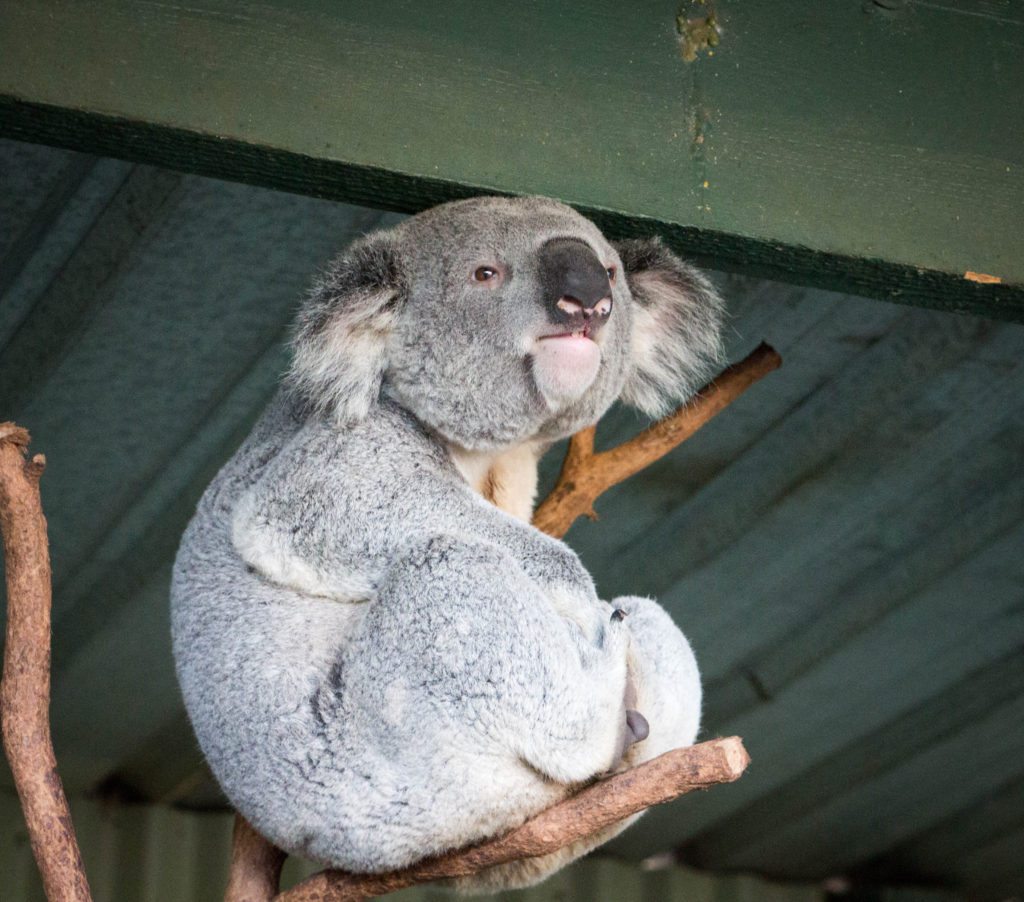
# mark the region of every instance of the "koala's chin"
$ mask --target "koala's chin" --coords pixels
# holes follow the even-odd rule
[[[601,349],[592,339],[581,335],[557,335],[539,339],[534,343],[531,356],[533,377],[542,396],[552,410],[557,410],[579,399],[595,381],[601,362]]]

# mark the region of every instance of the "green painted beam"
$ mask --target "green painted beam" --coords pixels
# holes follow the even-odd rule
[[[1010,0],[969,7],[948,0],[827,3],[682,0],[683,20],[699,22],[714,4],[721,29],[719,44],[686,63],[677,40],[678,0],[648,0],[628,5],[602,0],[582,6],[544,2],[371,3],[273,2],[244,7],[229,0],[198,0],[193,4],[3,0],[0,4],[0,134],[385,208],[412,211],[441,200],[483,192],[543,193],[563,198],[593,215],[614,236],[658,231],[680,248],[724,267],[928,306],[1024,320],[1024,103],[1024,17]],[[968,271],[1002,279],[999,285],[964,278]]]

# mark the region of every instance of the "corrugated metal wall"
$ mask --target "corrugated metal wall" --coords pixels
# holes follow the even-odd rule
[[[231,814],[186,811],[158,805],[125,805],[72,798],[72,811],[95,902],[218,902],[222,898],[230,856]],[[829,897],[824,888],[815,885],[773,883],[752,876],[715,876],[680,867],[651,870],[606,858],[593,857],[563,871],[531,890],[503,893],[497,898],[506,902],[825,902]],[[16,797],[0,793],[0,901],[5,902],[45,902]],[[961,897],[941,892],[905,890],[884,890],[872,896],[873,902],[959,902]],[[442,888],[426,887],[406,890],[386,897],[397,902],[440,902],[458,897]],[[317,870],[315,865],[289,858],[282,883],[285,887]]]
[[[214,902],[223,896],[229,859],[232,818],[230,814],[189,812],[164,806],[110,804],[73,798],[72,810],[95,902]],[[678,867],[646,872],[637,866],[596,857],[563,871],[544,884],[527,891],[502,894],[499,898],[513,902],[583,902],[589,900],[652,902],[656,900],[685,900],[689,902],[824,902],[824,891],[814,886],[774,884],[751,877],[712,877]],[[0,899],[4,902],[45,902],[16,797],[6,794],[0,796]],[[437,888],[413,888],[387,897],[402,902],[436,902],[454,897],[451,892]],[[289,885],[317,869],[305,862],[290,858],[284,874],[284,885]]]

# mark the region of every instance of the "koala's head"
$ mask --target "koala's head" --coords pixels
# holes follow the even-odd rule
[[[341,424],[365,418],[382,393],[398,402],[443,439],[473,450],[497,449],[532,439],[555,440],[597,421],[617,397],[654,416],[693,392],[719,355],[720,299],[708,280],[653,239],[610,244],[592,223],[567,206],[548,199],[488,197],[444,204],[359,240],[332,264],[299,315],[289,382],[310,406]]]

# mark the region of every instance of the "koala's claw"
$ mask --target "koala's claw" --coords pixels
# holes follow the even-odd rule
[[[630,709],[626,711],[626,720],[627,732],[626,743],[627,747],[631,745],[645,740],[648,736],[650,731],[649,724],[645,717],[637,710]]]

